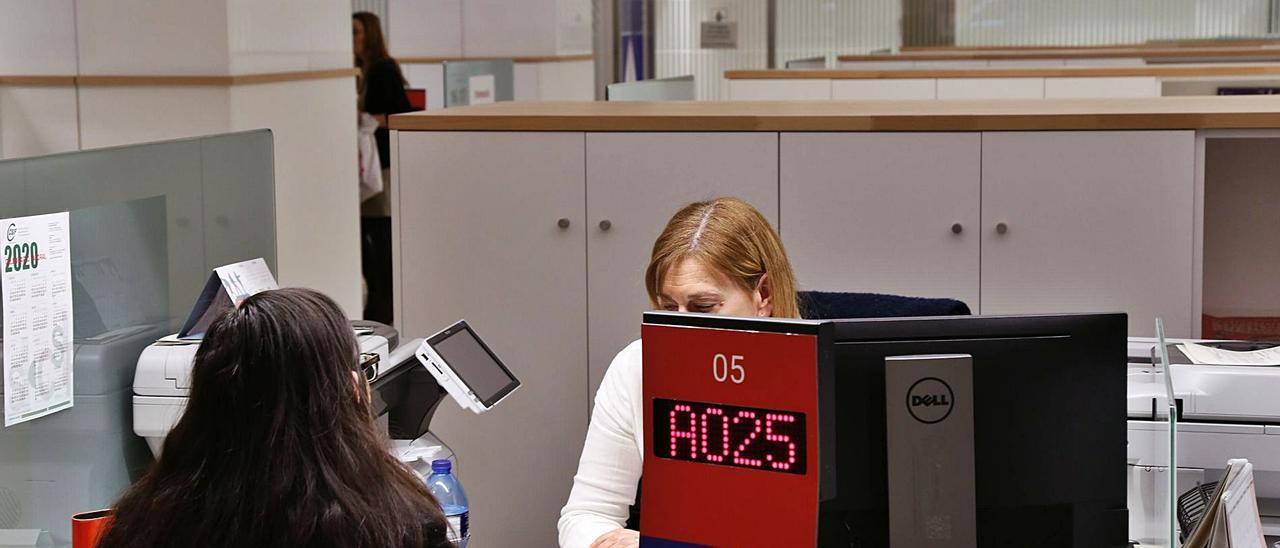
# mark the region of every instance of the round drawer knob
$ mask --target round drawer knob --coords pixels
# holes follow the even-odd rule
[[[605,231],[609,231],[612,226],[612,222],[608,219],[599,221],[599,226],[600,230]]]
[[[569,218],[560,218],[557,223],[557,226],[562,229],[566,229],[570,227],[571,223]]]
[[[963,227],[960,223],[956,223],[951,226],[951,232],[954,234],[961,234],[963,231]]]
[[[996,232],[1002,235],[1008,233],[1008,227],[1006,223],[1001,222],[996,225]]]

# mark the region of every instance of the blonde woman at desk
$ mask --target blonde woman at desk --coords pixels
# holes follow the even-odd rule
[[[733,197],[689,204],[673,216],[655,242],[644,280],[652,305],[663,310],[754,317],[800,318],[792,270],[779,237],[764,216],[751,205]],[[643,445],[641,341],[635,341],[619,352],[609,366],[596,396],[594,410],[570,496],[558,522],[561,548],[631,548],[639,545],[639,532],[625,528],[630,505],[634,503],[642,469]]]

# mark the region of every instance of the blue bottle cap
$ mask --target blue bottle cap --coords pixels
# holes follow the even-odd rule
[[[431,468],[433,473],[446,474],[451,473],[451,462],[446,459],[438,459],[432,461]]]

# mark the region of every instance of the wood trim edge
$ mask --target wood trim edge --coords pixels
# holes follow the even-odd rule
[[[391,117],[390,129],[405,131],[506,131],[673,132],[747,132],[826,131],[849,132],[880,131],[930,132],[935,131],[1102,130],[1153,130],[1280,128],[1280,112],[1171,112],[1167,113],[1055,113],[1009,114],[993,113],[914,115],[906,114],[843,115],[829,116],[787,115],[766,116],[736,115],[683,116],[679,115],[526,115],[480,116],[466,114],[422,116],[395,115]]]
[[[64,85],[98,86],[107,87],[162,86],[230,86],[352,77],[358,75],[358,69],[350,68],[302,71],[218,76],[212,75],[85,75],[70,77],[72,81]]]
[[[1089,77],[1219,77],[1280,76],[1280,63],[1242,65],[1237,64],[1151,65],[1128,67],[1011,67],[955,68],[867,69],[807,69],[729,70],[724,72],[723,77],[728,80],[823,79],[839,80],[854,79],[922,79],[965,78],[1064,78]]]
[[[40,75],[0,75],[0,85],[15,86],[71,86],[75,85],[75,76],[53,75],[44,76]]]
[[[594,54],[574,54],[573,55],[535,56],[493,57],[489,56],[475,57],[447,57],[415,56],[393,57],[401,64],[441,64],[446,62],[469,61],[511,60],[515,63],[520,64],[567,62],[590,61],[594,59]]]

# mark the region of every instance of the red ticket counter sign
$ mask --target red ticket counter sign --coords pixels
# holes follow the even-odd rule
[[[649,313],[642,328],[645,437],[641,533],[643,546],[814,546],[816,542],[821,464],[820,376],[829,371],[821,342],[830,337],[818,322],[734,319],[724,317]]]

